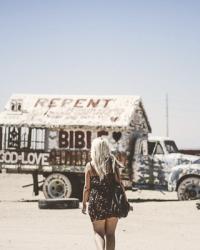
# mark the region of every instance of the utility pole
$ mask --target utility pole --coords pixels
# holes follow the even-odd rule
[[[166,135],[168,138],[169,134],[169,115],[168,100],[168,92],[166,95]]]

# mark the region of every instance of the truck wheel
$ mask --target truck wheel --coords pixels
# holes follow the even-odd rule
[[[58,173],[53,173],[55,174],[50,174],[45,180],[43,186],[43,192],[46,199],[67,198],[68,198],[71,196],[72,192],[72,185],[68,177],[62,174]]]
[[[192,200],[200,198],[200,178],[196,177],[188,177],[182,181],[178,187],[177,193],[179,201],[180,200]]]

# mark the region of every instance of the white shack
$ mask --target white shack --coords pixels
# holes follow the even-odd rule
[[[11,96],[5,107],[4,111],[0,113],[0,172],[4,169],[10,173],[29,173],[33,175],[34,187],[35,194],[37,194],[41,188],[47,198],[52,198],[78,196],[82,193],[81,189],[83,184],[84,168],[86,164],[90,159],[89,154],[92,140],[98,136],[107,136],[113,151],[125,167],[122,172],[123,179],[130,182],[133,180],[134,156],[143,152],[143,155],[147,155],[147,135],[152,131],[140,96],[128,96],[124,95],[114,96],[91,96],[81,95],[77,96],[69,95],[34,95],[16,94]],[[39,174],[44,176],[44,182],[42,186],[39,186],[38,179]]]

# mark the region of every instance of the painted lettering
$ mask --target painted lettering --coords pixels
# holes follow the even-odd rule
[[[87,131],[86,133],[87,137],[87,148],[90,149],[91,147],[91,135],[92,135],[91,131]]]
[[[21,160],[22,164],[28,164],[28,162],[26,154],[23,152],[22,151],[21,157],[20,155],[19,160]]]
[[[59,147],[62,148],[67,148],[69,146],[68,141],[68,132],[66,131],[61,131],[63,130],[59,131]]]
[[[50,102],[49,101],[47,98],[39,98],[35,104],[34,107],[39,107],[37,106],[43,107]]]
[[[38,108],[43,107],[47,107],[51,108],[58,107],[85,108],[94,108],[101,107],[106,108],[113,99],[90,99],[82,98],[78,99],[66,98],[63,99],[59,98],[54,98],[50,99],[46,98],[39,98],[36,102],[34,106],[35,108],[38,107]]]
[[[97,107],[98,103],[99,105],[100,99],[95,100],[91,99],[90,99],[87,105],[87,107],[91,107],[90,106],[94,108]]]
[[[83,102],[87,101],[87,99],[78,99],[77,101],[76,99],[76,103],[75,101],[74,107],[81,108],[85,107],[81,105],[84,103]]]
[[[43,156],[41,160],[41,165],[48,165],[49,155],[49,153],[43,153]]]
[[[66,131],[60,130],[59,133],[59,147],[62,148],[66,148],[75,149],[73,148],[82,149],[86,147],[87,149],[91,148],[91,135],[92,135],[91,131]]]
[[[64,99],[62,102],[61,107],[63,107],[72,103],[73,101],[73,99]]]
[[[36,158],[34,153],[30,153],[29,155],[28,153],[27,159],[29,164],[34,164],[35,162],[35,158]]]
[[[51,99],[51,100],[49,104],[49,108],[56,107],[58,106],[58,102],[62,99],[58,98],[55,98]]]
[[[69,144],[70,148],[73,148],[74,142],[74,135],[73,131],[70,131],[70,143],[69,141],[70,145]]]
[[[109,102],[113,100],[111,99],[104,99],[105,102],[104,107],[104,108],[107,107]]]
[[[75,131],[75,148],[84,148],[85,147],[85,143],[84,138],[85,137],[84,132],[80,131]]]
[[[8,152],[10,151],[4,152],[5,151],[0,151],[0,163],[11,164],[18,164],[37,165],[48,165],[49,153],[41,153],[31,152],[27,153],[23,152],[20,153],[16,152]]]

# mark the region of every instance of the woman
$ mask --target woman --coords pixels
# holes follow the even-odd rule
[[[89,201],[88,212],[90,216],[93,226],[95,237],[95,242],[98,250],[105,250],[103,249],[111,250],[115,250],[115,232],[118,220],[118,217],[113,213],[111,209],[112,197],[112,188],[115,181],[121,183],[119,172],[119,170],[117,166],[115,157],[111,155],[109,146],[108,142],[105,138],[99,137],[93,140],[91,150],[91,159],[93,160],[86,165],[85,174],[85,184],[83,192],[83,206],[82,211],[85,215],[86,211],[86,202]]]

